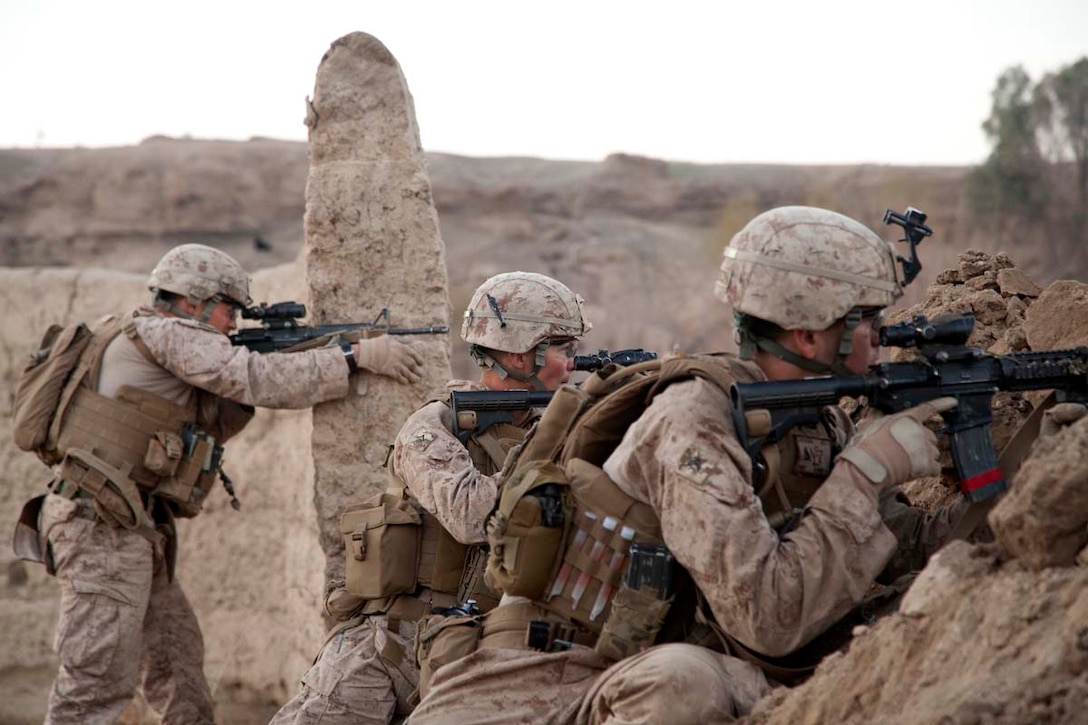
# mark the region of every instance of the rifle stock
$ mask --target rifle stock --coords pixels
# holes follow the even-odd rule
[[[794,426],[818,422],[823,407],[836,404],[844,397],[866,397],[871,406],[889,415],[944,396],[957,398],[957,407],[942,414],[961,491],[972,501],[984,500],[1002,492],[1007,487],[990,436],[993,397],[995,393],[1054,389],[1059,401],[1088,402],[1088,348],[995,355],[965,345],[973,325],[973,317],[965,315],[926,320],[923,316],[881,330],[881,343],[918,348],[919,358],[911,361],[877,364],[863,375],[847,377],[821,377],[798,380],[734,384],[730,392],[733,419],[740,441],[755,462],[763,445],[777,443]]]

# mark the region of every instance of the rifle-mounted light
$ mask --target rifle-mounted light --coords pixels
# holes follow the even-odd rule
[[[903,279],[901,286],[905,286],[912,282],[922,268],[916,249],[923,239],[933,234],[932,228],[925,224],[927,216],[923,211],[909,206],[904,213],[900,213],[890,209],[886,210],[883,220],[885,224],[901,226],[905,232],[904,238],[897,241],[908,242],[910,246],[910,259],[898,254],[896,259],[902,265]]]

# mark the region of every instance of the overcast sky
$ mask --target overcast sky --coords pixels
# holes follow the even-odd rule
[[[706,0],[505,2],[374,0],[293,2],[108,0],[0,0],[0,147],[129,145],[153,134],[229,139],[257,136],[305,140],[304,107],[320,58],[334,39],[357,29],[377,36],[401,63],[415,100],[423,145],[428,150],[479,156],[519,155],[596,161],[615,151],[697,162],[960,164],[980,162],[989,150],[979,125],[989,113],[991,89],[1001,70],[1022,63],[1034,78],[1088,55],[1088,0],[914,0],[903,2],[868,0]]]

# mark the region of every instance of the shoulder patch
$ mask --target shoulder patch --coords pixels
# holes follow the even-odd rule
[[[410,448],[421,451],[426,449],[434,441],[436,437],[434,433],[425,429],[421,429],[412,435],[407,444]]]
[[[702,451],[698,445],[690,445],[680,457],[678,470],[681,475],[698,485],[703,485],[710,476],[717,472],[717,467],[711,463],[710,458]]]
[[[830,474],[831,466],[832,446],[831,441],[824,437],[795,435],[796,455],[794,469],[795,474],[825,477]]]

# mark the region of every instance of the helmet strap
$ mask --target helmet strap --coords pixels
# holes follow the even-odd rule
[[[844,317],[844,328],[840,338],[837,356],[831,367],[833,374],[841,376],[848,376],[856,374],[848,368],[845,363],[852,352],[854,331],[863,319],[861,309],[853,308]]]
[[[161,295],[157,295],[152,305],[156,308],[169,313],[173,316],[189,319],[196,319],[192,314],[178,307],[172,302],[166,300]]]
[[[845,366],[845,359],[850,355],[852,348],[852,333],[861,320],[860,310],[851,310],[846,319],[846,327],[840,340],[837,356],[831,365],[804,357],[786,348],[773,339],[753,333],[748,327],[747,322],[748,316],[743,313],[734,313],[736,340],[739,347],[739,358],[746,360],[753,359],[758,349],[764,351],[784,361],[804,370],[820,375],[830,375],[847,376],[855,374]]]
[[[205,301],[203,312],[199,318],[199,321],[206,324],[218,305],[225,300],[222,296],[217,294]]]
[[[470,345],[469,352],[474,361],[482,367],[486,367],[496,372],[500,379],[511,379],[531,384],[533,389],[542,391],[547,389],[537,376],[544,362],[544,354],[548,346],[548,341],[544,340],[535,347],[534,364],[533,369],[528,373],[521,373],[509,370],[491,356],[484,352],[484,348],[474,344]]]

